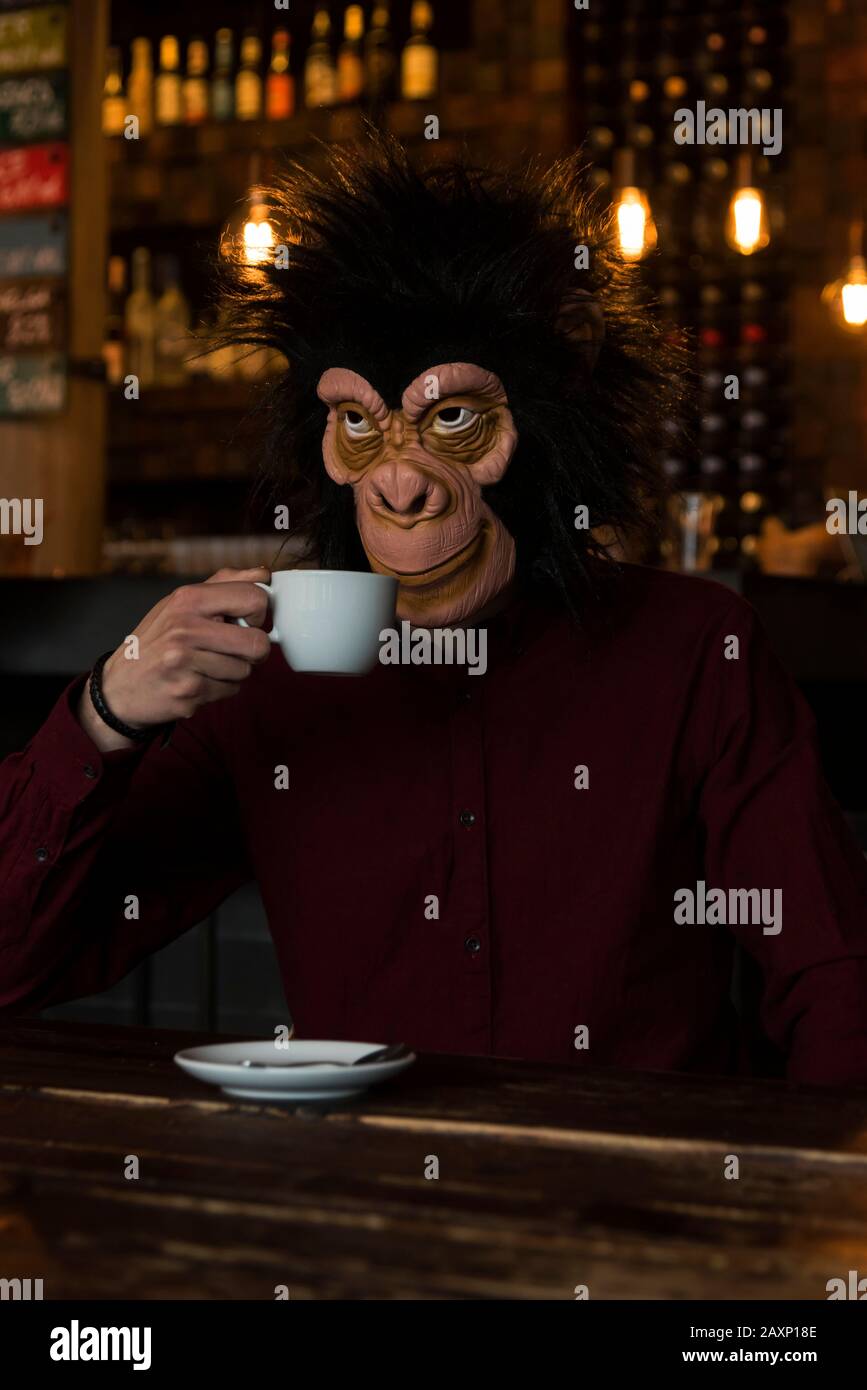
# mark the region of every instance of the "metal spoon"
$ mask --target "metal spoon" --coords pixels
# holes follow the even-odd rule
[[[396,1060],[408,1054],[409,1050],[406,1044],[402,1043],[380,1048],[363,1055],[352,1062],[338,1061],[320,1061],[310,1062],[294,1061],[266,1062],[244,1059],[240,1065],[247,1068],[304,1068],[330,1066],[346,1068]]]

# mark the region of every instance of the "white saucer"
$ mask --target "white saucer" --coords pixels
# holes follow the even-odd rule
[[[351,1062],[384,1044],[335,1041],[291,1040],[278,1047],[275,1042],[258,1040],[247,1043],[227,1043],[192,1048],[177,1052],[173,1059],[183,1070],[204,1082],[218,1086],[226,1094],[240,1099],[285,1102],[337,1101],[355,1097],[372,1085],[386,1080],[409,1067],[417,1058],[412,1052],[395,1060],[354,1067],[336,1066],[294,1066],[288,1069],[279,1064],[289,1062]],[[244,1067],[243,1060],[270,1064],[265,1066]]]

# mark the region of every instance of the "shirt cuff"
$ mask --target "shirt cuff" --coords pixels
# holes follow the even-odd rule
[[[147,744],[105,752],[99,750],[79,721],[77,713],[79,703],[89,677],[89,673],[77,678],[67,687],[29,746],[30,761],[42,782],[49,784],[53,796],[63,805],[76,805],[99,787],[105,791],[114,784],[124,785],[128,781],[147,749]]]

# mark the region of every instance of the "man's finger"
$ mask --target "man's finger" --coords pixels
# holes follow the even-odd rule
[[[200,649],[192,653],[192,669],[200,675],[216,682],[238,684],[248,678],[251,672],[251,663],[239,657]]]
[[[257,582],[255,581],[269,582],[271,575],[270,569],[264,565],[250,568],[234,570],[229,568],[222,568],[209,577],[204,583],[221,583],[239,580]]]
[[[230,622],[215,622],[209,619],[192,619],[185,627],[187,638],[196,651],[207,652],[237,658],[249,663],[258,663],[266,659],[269,654],[271,645],[259,624],[242,627]]]
[[[256,626],[263,626],[267,615],[268,603],[267,594],[254,582],[228,581],[208,582],[197,585],[184,586],[175,591],[172,597],[176,609],[209,618],[242,618]]]

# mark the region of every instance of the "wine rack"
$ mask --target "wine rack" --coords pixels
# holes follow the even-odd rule
[[[779,153],[766,155],[762,146],[728,143],[742,131],[727,122],[725,143],[678,143],[674,135],[683,111],[778,110],[789,116],[788,6],[706,0],[700,8],[688,0],[649,3],[624,1],[574,25],[573,54],[578,126],[596,186],[616,204],[624,151],[628,152],[630,180],[647,195],[657,232],[657,245],[635,267],[666,330],[688,349],[694,406],[681,418],[671,420],[664,467],[677,489],[711,492],[722,498],[714,560],[718,568],[749,567],[754,563],[755,541],[765,515],[782,510],[787,490],[791,424],[787,231],[783,214],[790,174],[785,123]],[[726,242],[730,199],[747,178],[763,199],[769,237],[766,247],[745,255]]]

